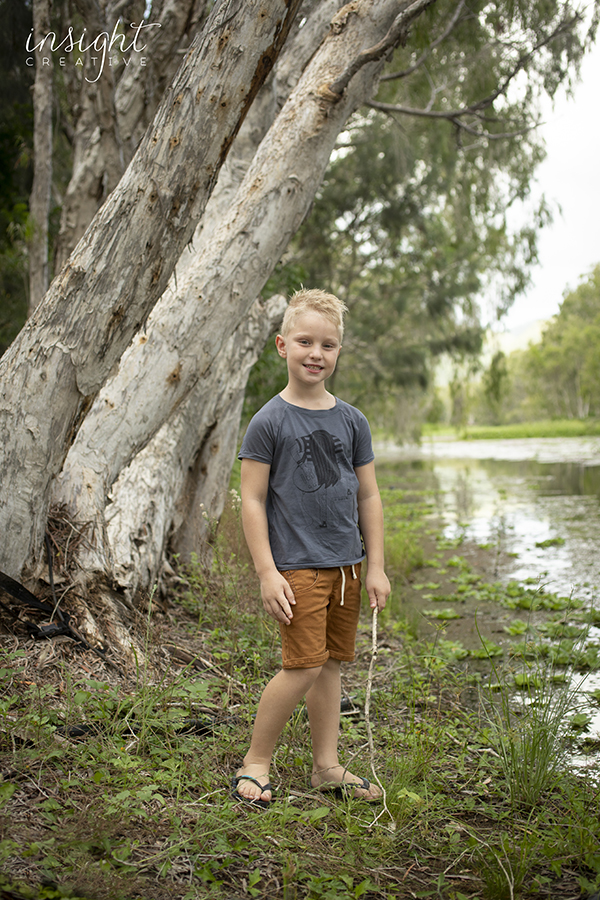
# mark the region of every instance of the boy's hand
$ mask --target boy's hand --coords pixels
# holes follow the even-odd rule
[[[385,607],[388,597],[391,592],[391,585],[383,569],[380,569],[368,567],[365,582],[365,587],[368,594],[371,610],[376,608],[381,612]]]
[[[289,625],[293,616],[291,606],[296,603],[292,589],[287,580],[277,571],[261,580],[261,592],[264,609],[274,618],[279,622],[283,624]]]

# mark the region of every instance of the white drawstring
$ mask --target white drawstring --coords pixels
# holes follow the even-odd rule
[[[340,569],[342,577],[341,596],[340,605],[344,606],[345,587],[346,583],[346,578],[344,570],[344,567],[340,566]],[[352,578],[356,580],[357,576],[354,564],[351,567],[352,574]]]

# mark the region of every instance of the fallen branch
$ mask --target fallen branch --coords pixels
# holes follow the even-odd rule
[[[377,627],[378,619],[378,608],[375,606],[372,616],[372,641],[371,658],[368,673],[365,703],[365,719],[371,768],[373,777],[381,789],[383,794],[383,807],[381,811],[375,818],[370,827],[374,826],[384,813],[388,814],[390,818],[390,830],[395,831],[395,821],[387,805],[387,796],[385,788],[378,776],[375,767],[375,752],[373,736],[370,718],[370,705],[372,689],[374,668],[378,653]]]

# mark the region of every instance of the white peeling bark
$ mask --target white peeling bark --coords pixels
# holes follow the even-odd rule
[[[139,587],[149,589],[157,578],[163,564],[165,548],[174,516],[175,498],[181,498],[177,526],[195,505],[192,495],[185,504],[185,489],[196,474],[200,476],[194,488],[202,493],[205,510],[212,517],[219,517],[223,507],[222,482],[211,463],[225,442],[230,456],[223,462],[228,476],[233,462],[241,409],[248,375],[269,335],[281,320],[286,304],[285,298],[277,294],[267,303],[256,301],[240,326],[225,343],[202,383],[190,394],[173,419],[121,474],[114,486],[106,513],[106,535],[101,547],[110,549],[110,558],[100,561],[91,554],[78,560],[88,574],[90,567],[110,574],[114,585],[131,597]],[[228,440],[233,432],[234,441]]]
[[[62,204],[60,229],[55,248],[55,271],[61,269],[96,213],[120,179],[156,112],[157,106],[182,59],[176,52],[182,41],[188,47],[200,23],[207,0],[202,0],[200,10],[195,0],[166,0],[153,6],[151,28],[140,44],[146,48],[143,52],[124,54],[129,63],[119,69],[106,64],[101,76],[95,81],[98,71],[87,54],[84,69],[65,68],[70,103],[75,112],[72,173]],[[111,33],[123,11],[120,3],[117,9],[103,9],[97,0],[87,0],[83,16],[90,34]],[[141,66],[142,56],[146,64]]]
[[[46,520],[50,483],[59,470],[93,398],[166,287],[177,258],[194,231],[230,145],[247,110],[282,47],[300,0],[226,0],[216,6],[207,24],[203,41],[195,41],[125,175],[94,219],[60,275],[54,281],[41,304],[0,362],[0,466],[3,476],[0,498],[0,568],[16,578],[39,553]]]
[[[34,127],[33,137],[34,151],[34,174],[29,206],[32,233],[29,242],[29,315],[33,312],[47,290],[49,281],[48,246],[48,226],[50,210],[52,173],[52,83],[53,77],[52,56],[40,50],[35,53],[36,66],[33,93]],[[50,30],[50,0],[33,0],[34,42],[36,46]],[[44,65],[44,58],[49,63]]]

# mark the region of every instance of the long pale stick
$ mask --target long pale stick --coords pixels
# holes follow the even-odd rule
[[[382,790],[383,796],[383,807],[369,827],[373,827],[383,814],[387,812],[391,820],[390,829],[395,831],[395,821],[387,805],[387,796],[385,788],[378,776],[375,769],[375,752],[373,736],[370,718],[370,706],[374,668],[378,653],[378,607],[373,608],[372,621],[372,641],[371,658],[368,673],[365,703],[365,719],[370,757],[371,771],[374,779]]]

